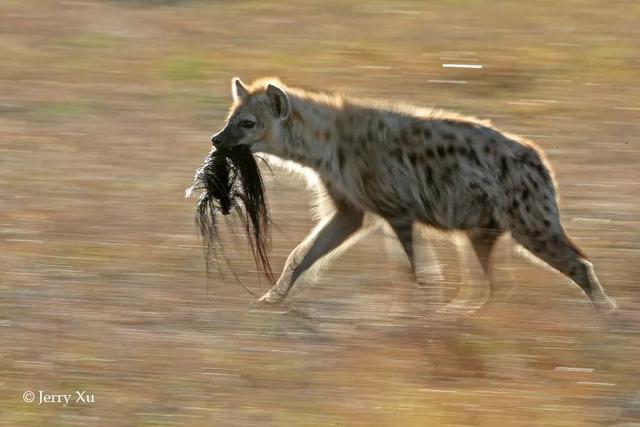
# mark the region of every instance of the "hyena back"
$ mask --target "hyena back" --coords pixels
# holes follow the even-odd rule
[[[415,271],[413,232],[414,224],[419,223],[441,230],[466,232],[485,273],[489,274],[491,251],[498,237],[507,232],[527,250],[573,280],[599,310],[612,310],[616,305],[606,295],[586,257],[567,235],[561,224],[553,174],[541,150],[532,143],[520,137],[500,131],[487,122],[439,110],[426,110],[358,100],[334,94],[314,93],[287,87],[275,79],[260,79],[247,88],[237,77],[232,82],[233,104],[225,128],[211,138],[216,147],[248,144],[252,151],[263,153],[313,171],[322,192],[330,197],[332,211],[291,254],[277,283],[261,300],[265,302],[276,302],[286,296],[299,276],[320,258],[340,247],[362,228],[365,213],[372,213],[384,219],[394,231]]]

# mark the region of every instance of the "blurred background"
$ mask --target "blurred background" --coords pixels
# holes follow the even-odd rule
[[[640,84],[640,3],[633,1],[564,0],[560,1],[400,0],[302,1],[2,0],[0,8],[0,426],[210,426],[214,425],[563,426],[640,426],[640,303],[638,283],[640,276]],[[202,251],[193,225],[194,199],[184,199],[184,191],[210,147],[210,135],[222,127],[230,101],[230,78],[237,75],[247,81],[263,75],[277,75],[288,84],[448,108],[493,120],[498,127],[528,136],[544,148],[556,170],[566,228],[590,256],[607,291],[620,304],[623,321],[598,317],[567,278],[517,256],[507,262],[512,244],[502,240],[495,254],[498,286],[494,300],[465,321],[428,323],[418,303],[419,294],[385,250],[382,233],[373,233],[320,274],[317,283],[276,309],[260,309],[231,275],[221,276],[214,267],[207,289]],[[275,225],[272,258],[276,271],[313,224],[304,184],[282,173],[266,174]],[[434,239],[449,298],[464,280],[452,243]],[[258,277],[245,247],[229,252],[230,264],[257,295],[269,286]],[[24,403],[22,395],[26,390],[63,395],[84,389],[96,402],[87,404]],[[467,64],[472,68],[454,68],[445,64]]]

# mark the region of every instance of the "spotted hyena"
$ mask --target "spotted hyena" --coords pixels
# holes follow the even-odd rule
[[[616,305],[605,293],[585,255],[569,238],[561,223],[553,173],[540,148],[524,138],[498,130],[489,122],[436,109],[422,109],[354,99],[338,94],[310,92],[286,86],[276,79],[261,79],[248,86],[235,77],[232,82],[233,103],[225,128],[211,138],[215,147],[228,147],[241,144],[249,145],[253,153],[262,153],[309,171],[331,207],[314,231],[293,250],[276,285],[260,299],[264,302],[277,302],[286,296],[300,275],[322,257],[342,246],[364,226],[365,213],[385,220],[399,240],[415,272],[413,228],[418,224],[446,231],[461,231],[467,235],[485,273],[489,275],[491,252],[498,237],[507,232],[521,245],[534,255],[573,280],[586,294],[598,310],[612,310]]]

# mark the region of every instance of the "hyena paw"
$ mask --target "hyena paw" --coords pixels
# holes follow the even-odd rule
[[[596,297],[591,298],[592,303],[598,312],[603,313],[611,313],[617,311],[617,305],[615,301],[607,296],[603,294]]]
[[[266,293],[258,300],[259,303],[272,304],[276,304],[282,302],[284,299],[284,295],[281,294],[276,290],[272,288]]]

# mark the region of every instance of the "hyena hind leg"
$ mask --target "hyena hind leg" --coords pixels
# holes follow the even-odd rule
[[[552,225],[548,231],[535,233],[513,230],[512,234],[515,240],[521,244],[529,251],[555,269],[567,276],[583,290],[597,310],[603,312],[608,312],[616,309],[616,303],[607,296],[594,271],[593,266],[582,252],[570,239],[558,221],[556,226]]]
[[[502,231],[494,229],[476,229],[467,233],[473,249],[483,270],[483,271],[491,283],[493,275],[491,267],[491,256],[496,243],[499,238],[503,233]]]
[[[404,253],[408,259],[411,267],[411,272],[414,281],[418,288],[423,292],[427,305],[434,308],[444,304],[443,276],[441,267],[434,250],[428,239],[414,223],[408,220],[388,220],[389,224],[395,235],[402,247]],[[385,238],[385,244],[388,253],[391,252],[391,244],[386,236]],[[395,282],[395,274],[391,279]]]
[[[462,278],[457,295],[446,307],[447,310],[464,310],[471,314],[479,309],[488,301],[492,294],[493,278],[491,266],[491,256],[496,242],[502,234],[502,231],[491,229],[477,229],[466,232],[470,245],[462,245],[465,247],[458,247],[458,253],[460,260],[460,269]],[[472,268],[477,260],[482,270],[481,277],[478,278],[476,274],[477,269]]]

